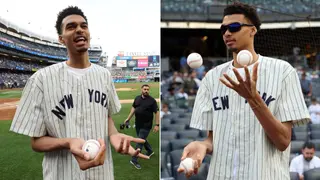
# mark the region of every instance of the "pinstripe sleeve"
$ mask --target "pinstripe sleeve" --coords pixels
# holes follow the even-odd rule
[[[202,81],[197,93],[193,110],[190,125],[190,127],[202,130],[212,130],[212,128],[213,122],[212,124],[213,119],[212,102],[210,98],[211,97],[208,85],[209,84],[207,76],[202,80]]]
[[[292,68],[289,73],[285,76],[282,82],[282,85],[281,94],[279,98],[278,106],[276,111],[275,116],[278,119],[282,122],[292,121],[294,125],[294,126],[299,125],[303,125],[309,122],[310,120],[310,116],[307,108],[305,103],[301,88],[300,83],[297,72]]]
[[[43,90],[42,90],[38,80],[34,78],[30,78],[27,83],[22,93],[22,96],[11,125],[10,130],[14,132],[32,137],[40,137],[46,135],[46,130],[44,120],[44,109],[43,94]]]
[[[110,115],[115,114],[119,112],[121,108],[121,105],[116,91],[115,86],[113,82],[113,80],[110,72],[108,72],[109,84],[108,86],[109,88],[108,92],[109,102],[108,114]]]

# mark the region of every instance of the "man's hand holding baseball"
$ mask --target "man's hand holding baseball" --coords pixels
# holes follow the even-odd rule
[[[83,139],[75,138],[74,138],[70,140],[70,152],[73,154],[77,161],[81,170],[85,170],[94,167],[99,166],[104,164],[105,157],[106,147],[104,140],[100,139],[98,140],[100,144],[100,148],[98,153],[96,157],[94,159],[90,160],[89,159],[89,154],[83,151],[82,148],[82,147],[85,142]]]

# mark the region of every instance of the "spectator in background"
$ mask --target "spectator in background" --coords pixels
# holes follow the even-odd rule
[[[311,120],[312,124],[320,124],[320,104],[318,103],[316,98],[312,98],[311,100],[311,104],[308,108],[309,112],[310,112]]]
[[[173,76],[168,79],[170,80],[168,80],[170,84],[181,83],[183,83],[183,81],[181,77],[180,77],[178,72],[176,70],[173,74]]]
[[[194,70],[189,76],[189,77],[185,79],[184,90],[187,94],[192,96],[197,94],[197,91],[200,86],[201,82],[197,77],[196,79],[196,73]]]
[[[183,74],[184,73],[189,71],[189,68],[187,62],[187,58],[191,52],[189,49],[186,49],[183,54],[183,55],[180,59],[180,70]]]
[[[311,97],[312,95],[312,88],[311,81],[307,79],[306,78],[306,73],[304,72],[303,71],[300,82],[301,84],[302,91],[304,96]]]
[[[197,74],[197,78],[200,80],[202,80],[202,79],[204,76],[205,70],[205,66],[203,65],[202,64],[199,68],[195,69],[195,70]]]
[[[171,88],[168,88],[168,92],[165,96],[164,99],[165,103],[166,103],[168,104],[170,108],[175,107],[176,107],[176,98],[175,89],[173,87],[169,87]]]
[[[302,154],[292,159],[291,163],[290,164],[290,172],[295,172],[299,173],[300,180],[302,180],[304,179],[303,174],[305,172],[312,169],[320,167],[320,159],[316,156],[314,155],[315,151],[315,146],[314,144],[310,142],[306,142],[304,145],[302,150]]]
[[[184,100],[188,100],[188,94],[184,92],[184,88],[180,88],[178,93],[177,93],[176,97],[180,99],[181,98],[186,99]]]
[[[172,113],[169,111],[169,107],[168,104],[164,103],[162,103],[162,107],[160,113],[160,118],[162,119],[164,115],[168,115]]]

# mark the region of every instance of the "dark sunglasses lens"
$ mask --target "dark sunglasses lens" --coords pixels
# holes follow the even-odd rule
[[[241,28],[241,24],[237,23],[233,23],[229,25],[229,31],[232,32],[236,32],[240,30]]]
[[[222,25],[220,28],[222,34],[225,34],[226,30],[227,32],[228,26]]]

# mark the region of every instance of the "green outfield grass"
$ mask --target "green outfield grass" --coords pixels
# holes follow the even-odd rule
[[[5,91],[0,91],[0,98],[20,98],[22,93],[22,90],[9,90]]]
[[[39,153],[33,152],[30,146],[30,138],[26,136],[16,134],[8,131],[12,121],[0,121],[0,145],[1,143],[0,152],[0,179],[9,180],[42,180],[42,162],[43,154]],[[159,179],[159,133],[153,133],[151,132],[148,139],[155,153],[150,160],[145,160],[139,159],[142,169],[138,170],[133,167],[129,162],[131,158],[130,156],[125,156],[117,153],[112,150],[113,154],[114,170],[115,180],[140,180]],[[131,108],[131,104],[122,104],[121,112],[113,116],[117,129],[119,129],[119,125],[126,119]],[[119,131],[129,135],[136,136],[135,129],[132,128]],[[121,83],[120,87],[128,87],[137,86],[139,90],[142,84],[138,83],[125,86]],[[157,87],[152,88],[152,91],[159,91],[159,83]],[[141,92],[138,90],[133,97],[127,99],[132,99]],[[118,98],[123,99],[121,92]],[[116,84],[117,87],[120,84]],[[131,124],[133,124],[132,120]]]
[[[141,86],[145,83],[116,83],[115,86],[117,89],[120,88],[131,88],[134,90],[126,91],[117,91],[117,93],[119,97],[119,99],[134,99],[137,95],[141,94]],[[22,93],[22,90],[3,90],[5,91],[0,91],[0,98],[20,98]],[[153,83],[147,83],[150,87],[150,95],[155,98],[159,98],[159,83],[151,82]]]

